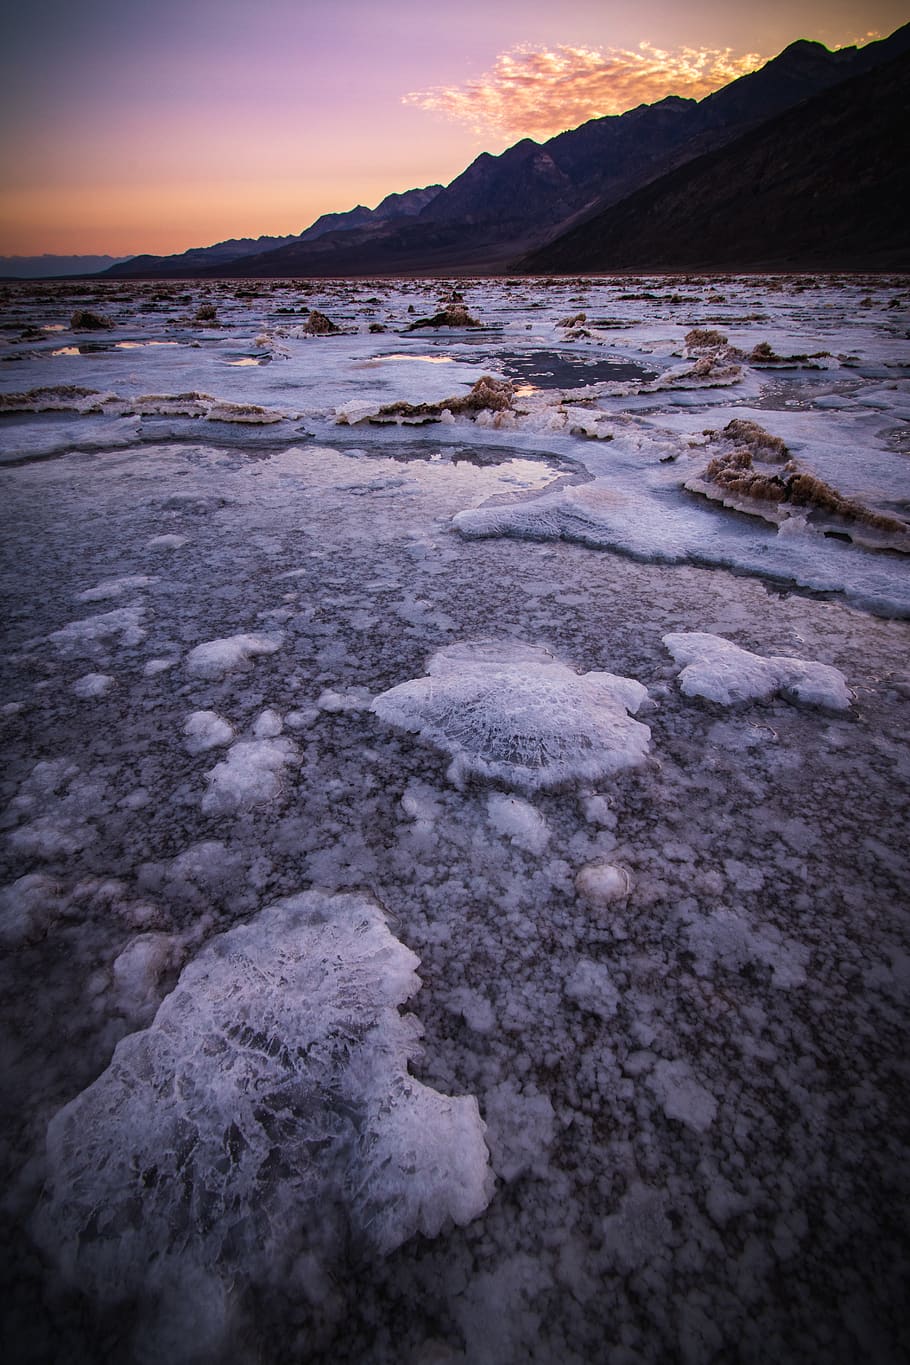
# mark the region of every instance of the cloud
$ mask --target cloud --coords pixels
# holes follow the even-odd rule
[[[763,64],[767,59],[754,53],[735,55],[731,49],[660,49],[644,41],[637,49],[519,46],[498,56],[492,70],[459,86],[441,86],[404,95],[403,103],[440,113],[477,131],[546,138],[595,117],[621,113],[642,103],[652,103],[670,94],[698,99]]]

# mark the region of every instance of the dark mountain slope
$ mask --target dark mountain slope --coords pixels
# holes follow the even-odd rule
[[[184,253],[163,257],[141,255],[114,266],[104,272],[107,277],[126,278],[135,276],[150,277],[156,276],[169,277],[194,275],[211,266],[224,266],[247,255],[260,254],[266,251],[279,248],[296,239],[292,236],[276,237],[263,236],[256,239],[231,239],[206,247],[190,249]]]
[[[910,133],[910,56],[905,56],[839,85],[742,136],[735,143],[684,165],[517,263],[514,268],[546,273],[658,268],[896,269],[910,267],[910,237],[904,208]]]
[[[331,276],[502,270],[521,251],[534,249],[698,155],[724,145],[784,109],[906,49],[910,43],[909,26],[883,42],[832,53],[818,43],[796,42],[758,71],[740,79],[698,103],[673,97],[617,115],[595,120],[540,145],[526,138],[496,157],[484,153],[409,222],[347,233],[341,238],[330,232],[314,243],[293,243],[282,249],[246,259],[229,272],[253,276]]]
[[[361,204],[346,212],[323,214],[296,238],[288,240],[311,241],[332,231],[345,231],[387,222],[398,218],[416,216],[443,189],[439,183],[428,187],[390,194],[372,211]]]
[[[832,53],[818,43],[799,40],[762,68],[698,102],[673,97],[614,116],[594,120],[541,144],[525,138],[496,157],[484,152],[446,188],[434,191],[427,200],[386,217],[382,211],[395,195],[371,212],[359,206],[347,214],[326,215],[300,236],[279,247],[249,252],[229,260],[192,253],[158,263],[141,258],[116,273],[222,276],[343,276],[408,273],[425,274],[503,270],[519,254],[533,251],[683,165],[720,148],[796,104],[910,48],[910,24],[882,42]]]
[[[831,52],[819,43],[800,40],[760,68],[698,102],[673,96],[617,115],[593,120],[540,145],[526,138],[497,157],[482,154],[420,213],[421,222],[496,225],[504,235],[528,236],[579,213],[604,208],[689,159],[738,138],[743,132],[840,82],[894,58],[910,46],[910,26],[878,43]]]
[[[428,187],[390,194],[373,210],[360,205],[349,211],[323,215],[301,234],[282,237],[261,237],[257,239],[232,239],[204,248],[194,248],[182,253],[165,257],[145,255],[134,258],[105,272],[109,276],[128,278],[132,276],[172,278],[193,277],[206,273],[234,273],[226,268],[248,257],[257,257],[299,242],[311,242],[329,233],[338,233],[363,229],[370,231],[397,220],[416,216],[441,190],[440,184]]]

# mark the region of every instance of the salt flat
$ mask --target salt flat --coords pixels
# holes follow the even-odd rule
[[[901,278],[660,278],[634,280],[22,285],[5,290],[0,399],[3,554],[1,943],[5,1312],[14,1360],[542,1362],[906,1360],[908,1105],[908,516],[907,286]],[[476,326],[409,327],[447,307],[456,288]],[[77,308],[113,325],[72,329]],[[313,309],[340,330],[312,334]]]

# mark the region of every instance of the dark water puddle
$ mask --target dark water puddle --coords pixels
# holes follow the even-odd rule
[[[530,384],[539,389],[561,389],[612,381],[650,380],[656,377],[656,372],[646,370],[631,362],[606,359],[592,359],[584,355],[541,350],[529,352],[502,353],[494,358],[508,378]]]

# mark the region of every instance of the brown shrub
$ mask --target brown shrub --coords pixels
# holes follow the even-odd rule
[[[478,320],[470,316],[466,307],[462,304],[451,304],[441,311],[428,318],[418,318],[411,324],[407,330],[416,330],[421,328],[449,326],[454,327],[477,327],[481,325]]]
[[[311,310],[302,330],[309,335],[324,335],[337,334],[342,330],[324,314],[316,310]]]
[[[685,337],[685,346],[691,350],[716,348],[727,345],[727,337],[718,331],[709,329],[696,328],[689,331]]]
[[[771,462],[784,461],[789,457],[789,450],[782,439],[769,433],[757,423],[746,419],[732,419],[723,430],[724,436],[748,448],[755,457]]]
[[[513,385],[507,381],[499,380],[492,376],[484,375],[472,387],[468,394],[447,399],[437,403],[412,404],[404,401],[400,401],[381,407],[378,417],[438,418],[445,408],[453,414],[474,413],[482,410],[501,411],[511,408],[514,391]]]
[[[75,331],[104,330],[113,328],[114,324],[111,319],[87,310],[76,310],[71,317],[71,329]]]

